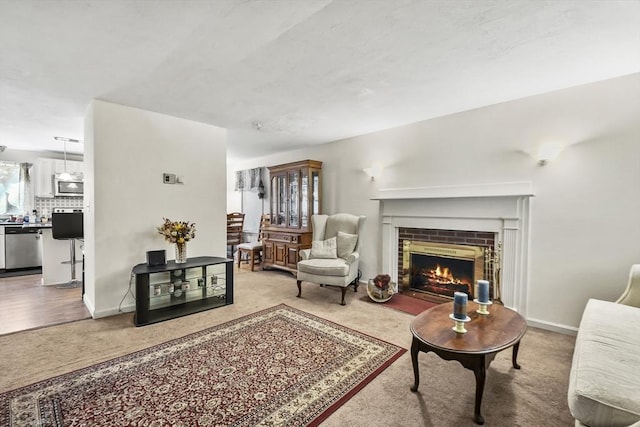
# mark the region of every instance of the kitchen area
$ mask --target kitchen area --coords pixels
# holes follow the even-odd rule
[[[56,239],[52,232],[52,215],[82,212],[84,185],[83,181],[82,162],[49,158],[36,158],[34,162],[17,163],[3,162],[0,189],[4,189],[3,202],[0,206],[0,254],[0,270],[5,276],[13,274],[22,275],[42,268],[43,285],[54,285],[65,281],[71,274],[69,267],[61,269],[64,256],[69,260],[70,250],[68,240]],[[75,250],[79,254],[83,254],[79,235]]]
[[[23,152],[16,161],[0,160],[0,291],[4,295],[0,301],[0,315],[3,324],[0,328],[0,334],[15,331],[9,323],[17,321],[19,330],[87,317],[88,313],[82,302],[83,281],[83,162],[79,160],[66,160],[50,157],[28,158],[34,154]]]

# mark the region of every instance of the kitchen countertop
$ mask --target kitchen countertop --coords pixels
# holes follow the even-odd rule
[[[7,227],[12,227],[33,228],[51,228],[52,224],[50,223],[43,224],[41,223],[28,223],[28,224],[13,222],[1,222],[0,226]]]

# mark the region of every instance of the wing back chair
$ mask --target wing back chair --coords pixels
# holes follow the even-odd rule
[[[341,305],[345,305],[345,296],[347,287],[353,283],[355,292],[357,292],[359,275],[358,276],[360,237],[362,225],[366,217],[353,215],[345,213],[330,215],[312,215],[311,220],[313,230],[312,243],[312,248],[300,251],[300,260],[297,264],[297,281],[298,293],[297,297],[301,297],[301,283],[305,281],[323,285],[340,287],[342,292]]]

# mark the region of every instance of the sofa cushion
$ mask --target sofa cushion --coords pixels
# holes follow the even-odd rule
[[[298,271],[320,276],[346,276],[349,272],[349,266],[342,258],[338,258],[334,259],[312,259],[299,261],[297,265]]]
[[[629,426],[640,419],[640,309],[616,303],[590,299],[585,308],[577,336],[570,376],[568,396],[569,407],[574,418],[587,426]]]
[[[310,255],[310,259],[333,259],[337,258],[337,241],[336,237],[332,237],[332,238],[321,241],[312,241],[312,245]]]

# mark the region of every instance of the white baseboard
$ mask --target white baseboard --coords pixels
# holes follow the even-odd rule
[[[577,335],[578,328],[573,327],[549,322],[537,319],[532,318],[528,318],[527,321],[528,326],[534,327],[550,331],[564,334],[569,335]]]
[[[98,312],[93,312],[91,316],[95,319],[107,317],[116,315],[135,311],[135,304],[123,306],[118,309],[117,307],[112,309],[102,310]]]
[[[87,298],[86,295],[83,294],[83,301],[88,310],[93,318],[95,318],[94,312],[95,314],[95,308],[90,302]]]

